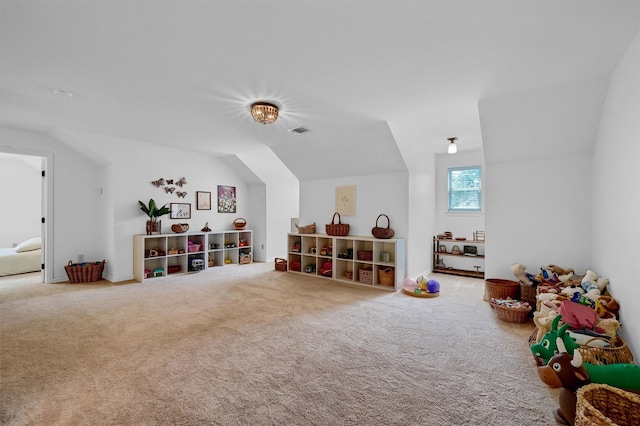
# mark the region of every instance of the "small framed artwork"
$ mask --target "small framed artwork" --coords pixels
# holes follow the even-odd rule
[[[211,210],[211,192],[200,191],[196,191],[196,200],[197,210]]]
[[[191,203],[170,203],[170,219],[191,219]]]
[[[220,185],[217,187],[218,191],[218,213],[236,213],[236,187],[230,186],[222,186]]]
[[[336,187],[335,192],[335,211],[341,215],[350,216],[355,216],[356,208],[355,202],[356,200],[356,185],[348,186]]]

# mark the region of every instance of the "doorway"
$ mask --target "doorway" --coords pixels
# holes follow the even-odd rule
[[[0,230],[1,236],[0,247],[14,247],[25,240],[36,237],[41,237],[41,259],[40,280],[44,283],[51,283],[53,279],[51,270],[45,266],[50,264],[52,241],[50,241],[51,219],[48,212],[52,211],[48,196],[52,189],[50,176],[51,154],[4,148],[0,147],[0,161],[2,165],[0,174],[4,184],[0,186],[0,198],[4,207],[0,213]]]

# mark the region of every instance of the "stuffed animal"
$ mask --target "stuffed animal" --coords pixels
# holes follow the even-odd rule
[[[596,272],[592,270],[587,270],[584,277],[582,279],[580,284],[587,294],[595,296],[601,295],[605,290],[609,283],[609,279],[601,277],[599,278]]]
[[[547,364],[538,368],[538,375],[543,382],[551,387],[562,387],[559,396],[559,406],[554,415],[560,423],[574,424],[577,398],[575,393],[578,388],[590,383],[606,384],[619,388],[635,392],[640,391],[640,366],[629,363],[624,363],[601,365],[595,365],[587,363],[583,363],[581,354],[579,350],[574,350],[571,356],[563,341],[559,336],[555,342],[559,352],[551,357]]]
[[[565,275],[572,274],[575,270],[571,268],[567,269],[564,269],[556,265],[551,264],[547,266],[547,269],[551,269],[555,274],[560,275]]]
[[[511,267],[511,271],[516,278],[521,282],[525,284],[530,286],[534,284],[529,277],[534,277],[530,274],[526,274],[526,266],[518,263],[513,263]]]
[[[567,332],[570,324],[564,324],[558,329],[558,325],[561,318],[558,314],[552,321],[550,331],[545,334],[538,344],[531,345],[530,349],[533,355],[541,360],[543,365],[546,365],[553,356],[557,353],[558,349],[557,343],[558,339],[564,343],[565,353],[567,350],[571,356],[578,347],[574,340]]]

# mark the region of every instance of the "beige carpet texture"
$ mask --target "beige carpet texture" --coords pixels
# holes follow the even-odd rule
[[[442,287],[439,298],[420,298],[298,274],[274,271],[273,264],[256,263],[223,267],[203,272],[136,283],[39,284],[39,273],[0,278],[0,423],[4,425],[555,425],[553,411],[557,406],[557,393],[539,381],[527,341],[534,325],[501,322],[483,299],[483,280],[434,274]]]

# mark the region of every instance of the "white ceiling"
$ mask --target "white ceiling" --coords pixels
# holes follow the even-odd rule
[[[404,136],[429,146],[434,153],[446,152],[446,137],[459,136],[461,150],[482,148],[477,109],[478,100],[610,74],[639,30],[640,1],[521,1],[507,0],[485,1],[347,1],[302,0],[298,1],[170,1],[4,1],[0,1],[1,59],[1,124],[44,131],[67,129],[184,148],[224,156],[270,146],[299,179],[321,177],[338,158],[344,161],[331,175],[403,170],[404,164],[391,130],[401,128]],[[281,107],[281,117],[271,126],[258,125],[249,117],[248,106],[257,100],[270,100]],[[300,125],[311,130],[298,136],[285,131]],[[73,98],[53,94],[54,88],[71,91]]]

